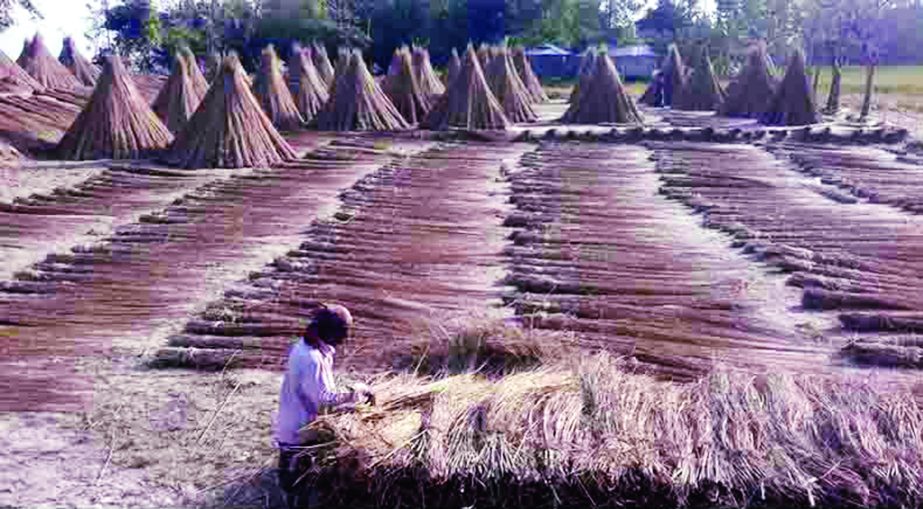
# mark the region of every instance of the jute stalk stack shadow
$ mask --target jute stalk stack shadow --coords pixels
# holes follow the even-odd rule
[[[0,91],[19,92],[19,91],[32,92],[39,92],[44,91],[45,87],[37,81],[6,54],[0,51]]]
[[[464,62],[458,75],[421,124],[421,126],[433,130],[446,130],[453,128],[472,130],[505,130],[511,123],[506,117],[501,106],[488,86],[477,55],[470,44],[464,56]]]
[[[170,76],[153,103],[153,110],[163,121],[169,130],[175,134],[180,132],[195,112],[205,95],[200,95],[194,84],[189,68],[190,62],[181,51],[176,53]]]
[[[184,46],[180,48],[181,54],[186,60],[189,76],[192,82],[192,84],[198,96],[202,98],[206,95],[209,89],[209,83],[206,79],[200,68],[197,60],[194,54],[189,47]]]
[[[765,43],[760,41],[749,51],[747,62],[739,75],[728,87],[726,99],[720,111],[721,115],[735,117],[758,118],[765,113],[769,100],[773,96],[776,85],[776,81],[771,74],[769,69]]]
[[[572,103],[576,102],[581,92],[581,87],[590,79],[593,74],[597,56],[595,49],[590,48],[585,51],[581,59],[580,64],[578,69],[577,80],[567,102]]]
[[[325,46],[316,42],[312,46],[311,56],[316,69],[326,85],[329,87],[333,85],[335,74],[333,67],[328,57],[327,51]]]
[[[642,118],[635,104],[626,91],[611,59],[607,54],[600,54],[595,59],[592,75],[584,82],[577,98],[570,106],[561,119],[561,123],[580,124],[596,124],[605,123],[638,124],[642,123]]]
[[[535,122],[538,117],[531,105],[532,99],[529,92],[516,71],[508,51],[505,47],[499,49],[497,55],[492,58],[486,73],[488,84],[495,97],[502,107],[505,115],[511,122],[518,123]]]
[[[82,55],[77,48],[72,38],[68,36],[64,38],[61,52],[59,56],[59,61],[70,70],[79,81],[84,85],[90,87],[94,86],[101,73],[100,69],[95,66]]]
[[[291,56],[288,64],[290,85],[296,106],[306,123],[311,122],[329,99],[328,87],[319,75],[308,53],[304,49],[296,47]]]
[[[275,127],[281,130],[292,131],[302,127],[304,121],[295,103],[291,93],[282,74],[281,63],[272,45],[268,45],[261,54],[261,67],[253,86],[255,95]]]
[[[84,87],[75,75],[50,54],[40,34],[36,34],[31,41],[24,45],[23,54],[18,58],[17,62],[25,71],[44,87],[52,89],[71,89]]]
[[[424,93],[419,84],[414,70],[410,51],[406,47],[396,49],[392,63],[393,68],[385,78],[381,86],[383,90],[403,117],[411,124],[418,124],[425,116],[432,107],[428,94]]]
[[[414,46],[412,50],[412,65],[416,80],[422,93],[426,94],[430,100],[432,100],[443,94],[446,89],[437,76],[432,66],[428,50],[424,47],[420,47]]]
[[[681,96],[674,101],[673,108],[678,110],[697,111],[716,111],[721,107],[724,101],[724,93],[714,73],[707,46],[703,44],[699,49],[692,72]]]
[[[173,140],[172,134],[151,109],[136,88],[132,79],[119,57],[106,57],[105,66],[88,103],[58,144],[58,152],[62,158],[72,160],[105,159],[136,159],[168,146]]]
[[[805,69],[805,63],[803,53],[797,49],[792,55],[786,72],[761,119],[762,123],[772,125],[806,125],[816,123],[818,119],[811,87]]]
[[[275,128],[249,87],[245,73],[236,54],[224,58],[220,71],[200,105],[181,133],[177,137],[166,158],[168,163],[187,168],[230,168],[272,166],[296,158],[295,152]]]
[[[371,75],[359,51],[350,51],[346,50],[340,60],[349,59],[344,69],[336,79],[330,98],[316,117],[316,127],[321,130],[336,131],[393,131],[406,129],[410,126]]]
[[[543,103],[548,101],[549,99],[532,67],[523,47],[517,46],[513,51],[513,62],[517,72],[521,80],[526,87],[534,103]]]

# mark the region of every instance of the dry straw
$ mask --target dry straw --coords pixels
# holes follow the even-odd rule
[[[804,57],[801,51],[796,50],[792,56],[785,74],[761,119],[763,123],[774,125],[806,125],[816,123],[818,118],[814,102],[812,89],[806,74]]]
[[[381,85],[383,90],[403,117],[412,124],[418,124],[429,111],[432,105],[428,94],[424,93],[419,85],[413,66],[411,54],[407,47],[396,49],[387,75]]]
[[[746,64],[739,75],[729,86],[724,104],[720,111],[722,115],[738,117],[758,118],[765,113],[769,102],[768,98],[773,96],[776,85],[775,80],[772,76],[769,69],[765,43],[760,41],[749,52]]]
[[[40,34],[36,34],[32,40],[24,44],[24,49],[17,62],[25,71],[44,87],[52,89],[69,89],[78,88],[83,86],[76,76],[49,53]]]
[[[38,82],[15,62],[0,50],[0,91],[5,92],[24,92],[43,91],[45,87]]]
[[[329,59],[325,46],[316,42],[312,46],[311,56],[314,64],[320,76],[326,84],[329,87],[333,85],[335,74],[333,67]]]
[[[288,64],[290,85],[296,106],[305,122],[311,122],[329,98],[328,88],[319,75],[308,53],[296,46],[293,51]]]
[[[626,91],[612,61],[607,54],[601,54],[594,59],[592,74],[584,80],[577,98],[570,105],[561,120],[564,123],[587,124],[615,123],[622,124],[636,124],[642,122],[642,118],[633,101]]]
[[[524,369],[519,364],[498,379],[496,372],[428,378],[400,374],[374,383],[379,404],[351,413],[322,416],[308,431],[319,443],[305,452],[316,460],[308,478],[320,486],[329,507],[661,507],[918,507],[923,487],[923,412],[909,387],[880,388],[863,381],[773,373],[756,375],[719,370],[692,384],[662,382],[634,372],[630,365],[605,355],[583,356],[570,353],[543,366]]]
[[[722,105],[724,101],[724,93],[714,73],[707,46],[703,44],[699,49],[692,72],[681,96],[674,100],[673,109],[693,111],[717,111]]]
[[[251,91],[244,71],[236,55],[225,57],[219,72],[208,93],[173,145],[167,158],[169,163],[188,168],[229,168],[271,166],[295,158],[296,154],[275,128]]]
[[[452,128],[471,130],[502,130],[507,128],[510,122],[506,117],[501,106],[490,90],[473,47],[469,46],[466,52],[463,64],[458,76],[453,80],[448,89],[434,106],[421,125],[426,128],[434,130],[446,130]]]
[[[262,52],[260,70],[254,83],[254,92],[260,103],[274,125],[281,130],[295,130],[303,125],[304,121],[298,109],[282,74],[281,63],[272,45],[268,45]]]
[[[345,51],[338,60],[343,62],[343,69],[337,77],[329,99],[316,118],[317,129],[333,131],[392,131],[406,129],[410,127],[370,74],[359,51]]]
[[[506,47],[498,49],[497,54],[491,60],[489,67],[486,71],[486,76],[489,87],[500,104],[508,120],[516,123],[535,122],[538,117],[532,107],[532,97],[516,71],[511,57]]]
[[[412,60],[413,70],[421,92],[427,95],[430,100],[432,100],[443,94],[446,89],[436,74],[432,66],[428,50],[424,47],[420,47],[414,46],[412,52]]]
[[[517,46],[513,51],[512,59],[517,72],[521,80],[529,92],[532,102],[537,103],[547,102],[549,99],[533,69],[523,47]]]
[[[170,76],[153,103],[153,110],[163,121],[169,130],[175,134],[181,130],[195,112],[205,95],[200,95],[193,82],[189,67],[189,60],[179,51],[175,56]]]
[[[100,75],[101,71],[81,54],[77,48],[72,38],[68,36],[64,38],[61,52],[59,56],[59,61],[71,71],[74,75],[84,86],[93,87]]]
[[[173,140],[171,133],[152,110],[137,89],[130,75],[119,57],[109,56],[106,60],[103,71],[88,103],[63,137],[58,146],[59,155],[64,159],[77,160],[102,159],[135,159],[168,146]]]

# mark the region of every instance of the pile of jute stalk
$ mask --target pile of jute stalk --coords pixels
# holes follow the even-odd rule
[[[296,154],[275,128],[251,90],[245,73],[236,55],[226,57],[209,91],[190,120],[179,134],[165,159],[172,164],[188,168],[229,168],[269,166],[296,158]]]
[[[105,159],[136,159],[167,147],[174,139],[169,130],[152,110],[136,88],[131,76],[125,68],[121,58],[111,56],[106,59],[103,71],[88,103],[62,138],[57,149],[60,157],[72,160]]]
[[[316,127],[321,130],[338,131],[393,131],[407,129],[409,125],[375,81],[358,51],[344,50],[338,59],[336,76],[329,100],[318,113],[316,119]]]
[[[605,355],[544,352],[545,365],[522,367],[517,364],[504,372],[485,370],[423,377],[405,373],[383,378],[373,384],[379,402],[356,412],[323,416],[307,430],[318,443],[304,452],[316,460],[310,476],[331,507],[656,507],[913,507],[919,505],[923,483],[923,412],[909,387],[876,387],[863,378],[803,376],[785,373],[751,374],[720,368],[688,385],[661,381],[633,372],[629,364]],[[527,341],[528,332],[496,331],[493,336],[479,335],[476,344],[485,349],[493,341]],[[560,338],[535,337],[535,342],[554,342]],[[515,350],[492,345],[494,352]]]
[[[84,87],[83,85],[71,71],[52,56],[45,45],[41,35],[37,33],[31,41],[25,41],[22,53],[17,60],[18,65],[44,87],[54,89],[68,89]]]
[[[83,85],[90,87],[94,86],[101,73],[100,69],[87,60],[79,51],[71,37],[65,37],[63,41],[62,49],[59,57],[59,61],[68,68]]]

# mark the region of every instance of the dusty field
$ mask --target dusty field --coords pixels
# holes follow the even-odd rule
[[[446,313],[494,311],[537,328],[575,330],[580,349],[633,357],[640,368],[663,378],[689,380],[719,364],[738,370],[856,374],[873,383],[913,382],[915,371],[860,367],[837,353],[859,336],[891,341],[905,330],[923,331],[923,268],[916,256],[923,233],[917,188],[902,184],[904,176],[922,171],[920,161],[896,155],[889,146],[800,145],[795,141],[730,144],[679,141],[499,143],[360,136],[335,138],[306,134],[292,140],[305,159],[279,168],[228,172],[173,172],[145,164],[3,169],[0,222],[0,411],[0,506],[277,507],[270,429],[280,380],[275,368],[318,300],[342,301],[357,313],[357,338],[340,359],[345,377],[365,379],[384,370],[410,368],[408,339],[420,324]],[[666,126],[731,126],[729,122],[704,115],[649,114]],[[151,364],[219,368],[217,372],[151,368]]]

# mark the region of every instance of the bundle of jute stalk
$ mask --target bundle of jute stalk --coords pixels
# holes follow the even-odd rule
[[[71,37],[65,37],[63,41],[62,49],[59,57],[59,61],[68,68],[83,85],[90,87],[94,86],[101,73],[100,69],[91,63],[80,53]]]
[[[172,133],[179,133],[197,109],[205,94],[200,95],[194,84],[189,65],[189,59],[181,52],[176,53],[170,76],[153,103],[153,109]]]
[[[328,87],[332,86],[334,81],[335,73],[334,69],[329,59],[326,47],[322,44],[315,42],[312,46],[311,51],[311,55],[314,64],[321,78]]]
[[[469,44],[459,75],[450,83],[449,88],[438,101],[421,124],[422,127],[434,130],[446,130],[452,128],[475,130],[502,130],[507,128],[510,122],[506,117],[502,108],[488,86],[478,58],[473,48]]]
[[[254,84],[254,93],[275,127],[282,130],[295,130],[305,124],[282,74],[281,64],[272,44],[263,50],[261,57],[261,67]]]
[[[207,94],[209,87],[209,83],[199,66],[198,62],[195,55],[188,46],[182,46],[179,51],[182,56],[186,59],[188,70],[195,92],[199,97],[203,97]]]
[[[68,89],[84,87],[82,83],[69,70],[50,54],[40,34],[36,34],[31,41],[25,41],[23,51],[17,61],[18,65],[44,87],[54,89]]]
[[[805,125],[817,123],[818,117],[811,88],[806,73],[804,55],[800,50],[796,50],[791,57],[785,75],[777,88],[760,120],[762,123],[774,125]]]
[[[764,113],[768,104],[768,98],[773,96],[776,83],[769,70],[765,43],[760,41],[749,52],[746,65],[735,80],[730,84],[727,90],[727,96],[719,113],[726,116],[757,118]]]
[[[532,97],[516,71],[510,53],[506,47],[497,48],[497,53],[490,61],[489,67],[485,71],[488,84],[495,97],[503,109],[505,115],[513,123],[535,122],[538,117],[532,107]]]
[[[642,123],[642,118],[634,102],[623,87],[621,80],[615,67],[608,55],[602,54],[595,58],[591,75],[582,81],[578,97],[570,105],[561,120],[564,123],[590,124],[613,123]]]
[[[432,66],[428,50],[424,47],[414,46],[412,52],[412,64],[415,77],[422,93],[428,96],[431,100],[436,98],[444,93],[446,89],[437,76]]]
[[[407,47],[396,49],[388,74],[384,79],[381,85],[383,90],[403,117],[411,124],[416,124],[423,119],[430,109],[432,105],[430,100],[431,94],[425,93],[419,83],[413,67],[411,53]]]
[[[244,71],[236,55],[232,54],[224,59],[219,73],[199,107],[177,138],[166,158],[167,162],[187,168],[232,168],[274,165],[295,158],[296,154],[275,128],[251,91]]]
[[[453,48],[451,52],[449,61],[447,65],[446,82],[447,87],[450,86],[453,81],[460,73],[462,66],[461,61],[455,48]]]
[[[709,57],[707,45],[702,44],[699,49],[694,64],[693,69],[683,93],[673,104],[673,109],[692,111],[717,111],[723,104],[725,95],[715,75],[711,61]]]
[[[88,103],[62,138],[57,148],[60,157],[71,160],[81,160],[111,158],[116,159],[133,159],[148,155],[153,151],[165,148],[173,141],[173,136],[137,90],[120,57],[109,56],[106,60],[103,72]]]
[[[39,91],[43,91],[45,87],[39,83],[6,54],[0,51],[0,73],[3,77],[0,81],[0,91],[11,92],[21,92],[26,93]]]
[[[538,103],[547,102],[549,99],[533,69],[523,47],[519,46],[513,49],[512,57],[517,73],[529,92],[533,102]]]
[[[320,443],[306,452],[316,459],[310,475],[331,507],[700,507],[913,507],[919,505],[923,476],[923,412],[909,387],[876,387],[866,380],[802,376],[780,373],[754,375],[720,369],[692,384],[659,381],[633,372],[628,364],[604,355],[578,356],[496,378],[469,373],[433,379],[400,374],[374,383],[379,405],[354,412],[324,416],[311,426]]]
[[[290,86],[293,94],[295,103],[305,122],[311,122],[329,98],[328,88],[318,73],[310,57],[310,53],[306,53],[302,48],[296,46],[293,51],[288,64]]]
[[[338,73],[329,100],[316,116],[316,127],[321,130],[338,131],[395,131],[409,128],[409,125],[375,81],[358,51],[348,51],[343,53],[338,61],[338,68],[343,61],[342,68]]]
[[[568,100],[571,104],[576,102],[580,95],[581,90],[585,85],[586,82],[592,77],[596,62],[597,54],[595,50],[591,48],[585,51],[581,59],[578,69],[577,80]]]

